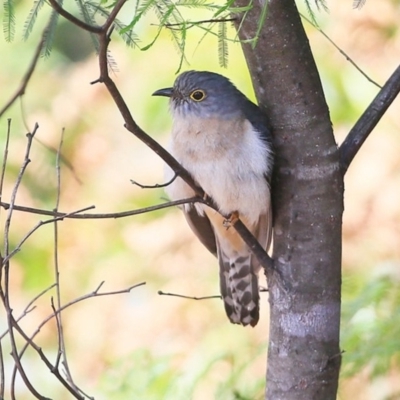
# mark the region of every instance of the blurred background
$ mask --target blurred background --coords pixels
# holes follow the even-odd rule
[[[62,302],[66,304],[93,291],[104,281],[101,291],[118,291],[143,281],[147,284],[124,294],[91,298],[73,305],[63,313],[69,367],[76,384],[96,399],[243,399],[263,399],[268,327],[268,296],[262,293],[261,321],[253,330],[228,324],[220,299],[199,301],[159,295],[158,291],[193,296],[218,295],[217,262],[193,236],[178,209],[173,208],[128,218],[97,220],[66,220],[59,223],[58,252]],[[63,131],[60,210],[68,212],[92,205],[97,213],[118,212],[154,205],[166,200],[162,189],[143,190],[131,183],[131,179],[147,185],[163,182],[163,162],[123,127],[123,121],[109,94],[101,84],[89,84],[99,76],[97,59],[89,36],[61,18],[51,56],[40,60],[24,97],[13,105],[0,120],[1,160],[10,118],[11,132],[2,201],[8,202],[25,154],[27,132],[39,124],[31,152],[29,164],[17,196],[16,204],[50,210],[55,207],[57,194],[56,153]],[[346,176],[343,263],[343,302],[342,347],[344,354],[338,399],[388,400],[400,399],[400,99],[390,108],[353,162]],[[400,62],[400,4],[398,0],[367,1],[363,8],[354,10],[349,1],[327,1],[329,12],[316,10],[315,17],[323,31],[372,79],[382,85]],[[167,144],[171,123],[166,99],[150,96],[155,90],[172,85],[180,62],[180,52],[165,29],[150,49],[129,48],[114,33],[110,48],[111,56],[115,62],[113,77],[138,124],[163,145]],[[316,28],[304,21],[320,72],[331,113],[336,139],[339,144],[378,91]],[[29,301],[54,282],[54,227],[50,224],[42,227],[30,237],[12,259],[10,279],[12,307],[16,316],[22,313]],[[31,59],[50,11],[46,4],[28,41],[22,41],[23,24],[31,6],[30,1],[22,0],[16,6],[16,33],[13,41],[0,40],[0,109],[8,101],[18,87]],[[237,87],[254,100],[254,95],[239,44],[229,43],[228,68],[219,67],[217,39],[195,29],[188,29],[186,59],[181,68],[217,71],[231,78]],[[30,349],[23,358],[27,374],[42,394],[62,400],[71,398]],[[45,217],[14,211],[10,232],[10,248],[15,248],[27,233]],[[27,332],[33,332],[44,318],[52,313],[50,299],[56,293],[52,290],[35,302],[37,307],[20,321]],[[51,360],[55,360],[58,340],[56,323],[52,320],[42,328],[36,340]],[[136,31],[142,48],[152,41],[157,31],[157,19],[150,12],[139,24]],[[6,377],[9,381],[12,365],[7,337],[2,340]],[[23,382],[17,379],[17,399],[32,399]],[[130,22],[132,6],[128,3],[121,14],[121,21]],[[6,330],[6,315],[0,315],[0,332]],[[3,237],[6,211],[0,210]],[[192,9],[187,18],[200,19]],[[307,15],[304,4],[299,2],[300,10]]]

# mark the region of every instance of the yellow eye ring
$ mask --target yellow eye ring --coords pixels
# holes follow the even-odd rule
[[[190,98],[195,101],[198,102],[203,101],[206,96],[205,92],[204,91],[200,89],[196,89],[190,94]]]

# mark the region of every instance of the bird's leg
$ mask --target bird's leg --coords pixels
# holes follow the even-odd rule
[[[203,201],[207,203],[208,203],[212,202],[212,198],[205,192],[204,191],[203,197]]]
[[[239,219],[239,212],[237,211],[233,211],[228,218],[223,220],[223,226],[227,229],[228,229],[236,223]]]

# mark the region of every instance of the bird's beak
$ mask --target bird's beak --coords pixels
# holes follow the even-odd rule
[[[159,96],[172,97],[173,95],[173,88],[163,88],[165,89],[160,89],[156,91],[151,95],[155,96]]]

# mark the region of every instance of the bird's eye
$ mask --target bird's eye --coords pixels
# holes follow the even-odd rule
[[[206,96],[204,91],[202,90],[196,89],[198,90],[194,90],[190,95],[190,98],[195,101],[198,102],[202,101],[205,97]]]

